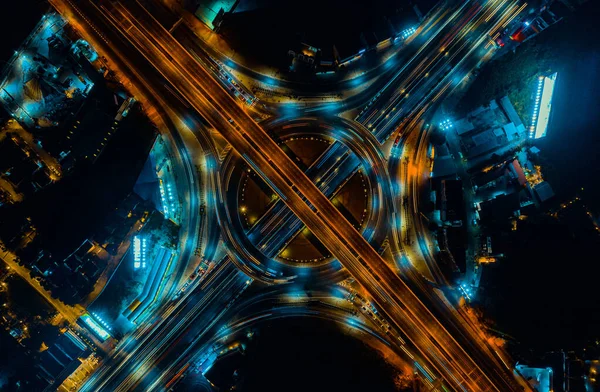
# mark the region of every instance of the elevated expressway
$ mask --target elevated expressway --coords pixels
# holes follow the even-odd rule
[[[444,94],[456,87],[462,80],[489,52],[483,48],[488,36],[498,29],[499,23],[505,21],[518,10],[516,2],[511,4],[496,2],[491,12],[479,4],[475,4],[470,7],[464,7],[465,15],[457,19],[447,35],[438,44],[431,59],[421,59],[419,65],[405,78],[406,82],[398,88],[383,92],[381,102],[367,108],[357,117],[383,141],[390,136],[397,122],[402,119],[403,136],[417,137],[417,146],[415,150],[409,180],[405,183],[400,181],[391,188],[397,193],[415,189],[419,181],[415,180],[419,173],[427,172],[426,157],[426,132],[420,135],[415,135],[420,129],[412,130],[423,125],[422,115],[439,101]],[[404,275],[410,278],[411,285],[424,295],[429,297],[430,302],[443,314],[448,309],[442,297],[433,292],[407,261],[402,245],[400,223],[402,196],[399,196],[392,207],[391,229],[395,240],[390,242]],[[419,239],[421,249],[436,282],[441,285],[445,281],[423,240]],[[420,226],[420,220],[412,215],[410,219],[414,221],[416,233],[420,236],[426,231]],[[417,202],[416,197],[411,197],[410,213],[418,216]],[[399,154],[389,161],[394,174],[400,167],[397,157],[403,154]],[[510,361],[504,352],[497,348],[495,353],[501,361]],[[467,34],[474,31],[482,35],[476,40]],[[472,324],[470,319],[461,314],[462,323]],[[396,149],[403,147],[399,137],[396,141]],[[494,13],[498,14],[498,20],[489,17]],[[489,18],[492,23],[486,27],[485,20]],[[442,89],[434,89],[435,85],[442,85]],[[335,144],[330,150],[335,150]]]
[[[189,114],[188,106],[174,96],[171,89],[158,83],[149,84],[146,80],[161,80],[162,76],[148,68],[141,74],[133,64],[144,59],[135,58],[135,51],[123,57],[118,50],[122,48],[118,38],[105,29],[102,36],[95,35],[92,26],[77,19],[72,8],[66,8],[64,4],[55,2],[54,6],[82,32],[94,47],[104,49],[102,53],[110,57],[111,67],[127,78],[122,81],[145,107],[146,111],[165,133],[173,147],[174,162],[181,194],[185,196],[184,203],[187,212],[183,215],[180,253],[178,267],[170,280],[172,294],[187,268],[190,257],[196,247],[202,247],[204,259],[213,260],[217,254],[217,244],[220,234],[220,228],[213,224],[216,220],[215,197],[217,166],[217,152],[212,139],[199,118]],[[136,330],[122,339],[111,354],[102,360],[102,365],[81,387],[81,391],[114,391],[120,388],[133,389],[145,378],[152,379],[153,373],[152,368],[167,363],[171,358],[168,354],[184,348],[186,338],[201,335],[211,331],[210,324],[217,323],[231,301],[238,297],[248,286],[249,279],[230,263],[220,263],[217,268],[209,270],[202,280],[193,282],[184,295],[177,301],[164,301],[149,315],[142,320]],[[204,212],[200,213],[200,186],[210,190],[205,198]],[[200,318],[201,315],[212,315],[208,318]],[[203,237],[198,238],[199,231]],[[104,45],[108,41],[111,45]]]
[[[486,35],[498,26],[492,23],[490,28],[484,29],[481,23],[491,15],[479,4],[475,4],[470,7],[465,3],[451,14],[448,21],[456,21],[453,25],[444,24],[439,31],[441,38],[428,41],[431,47],[421,55],[412,59],[369,104],[356,118],[372,131],[380,144],[392,135],[401,120],[402,130],[409,124],[419,120],[424,113],[443,96],[444,92],[457,85],[457,80],[462,80],[462,76],[457,78],[465,68],[464,63],[479,61],[479,44],[486,41]],[[341,143],[334,143],[313,166],[306,171],[309,177],[320,180],[316,183],[326,196],[331,196],[331,191],[348,178],[344,173],[352,173],[358,166],[358,160],[346,156],[346,150]],[[280,245],[292,237],[301,226],[299,220],[279,201],[273,207],[274,215],[268,214],[258,223],[271,222],[277,229],[276,236],[263,232],[264,228],[253,228],[252,231],[258,230],[264,235],[257,237],[251,232],[252,245],[247,242],[247,246],[240,247],[251,249],[257,246],[264,250],[268,257],[263,259],[263,279],[274,279],[273,270],[268,264],[273,251],[262,248],[271,238],[275,238],[274,245]],[[282,217],[281,222],[293,222],[288,231],[277,225],[274,216]],[[475,43],[468,33],[480,29],[481,38]],[[326,171],[330,166],[338,170],[335,176],[329,175]],[[498,2],[495,13],[502,14],[500,8],[503,4]],[[395,86],[392,82],[397,79],[401,81],[400,86]],[[430,263],[430,267],[437,276],[434,263]],[[322,168],[319,174],[315,174],[315,168]],[[334,163],[326,163],[327,158]],[[254,260],[257,258],[248,258],[245,260]],[[414,67],[407,67],[414,62]],[[253,268],[259,264],[254,262]],[[399,221],[400,211],[397,216]]]
[[[259,327],[263,323],[277,319],[287,318],[308,317],[321,319],[337,323],[340,327],[350,329],[352,333],[373,338],[373,342],[379,343],[391,351],[406,354],[406,361],[400,359],[404,364],[403,368],[410,369],[414,367],[412,360],[419,361],[407,349],[405,342],[398,336],[385,328],[380,327],[379,322],[365,313],[361,315],[356,309],[360,310],[360,306],[349,299],[349,293],[338,286],[334,287],[323,287],[307,292],[300,290],[287,290],[287,286],[278,285],[267,287],[255,293],[251,298],[241,299],[233,306],[224,318],[229,320],[226,325],[209,338],[202,341],[198,341],[195,346],[184,351],[178,360],[153,383],[149,385],[148,391],[160,390],[161,385],[171,386],[177,383],[179,375],[190,366],[196,366],[208,357],[217,345],[225,340],[232,341],[240,334],[254,328]]]
[[[398,276],[387,265],[355,228],[351,226],[313,183],[276,144],[263,129],[258,126],[243,109],[238,106],[212,78],[210,74],[198,67],[194,59],[174,41],[172,37],[158,24],[149,19],[143,21],[115,2],[115,9],[123,16],[118,21],[130,40],[188,102],[197,111],[231,144],[246,161],[273,189],[290,208],[346,268],[355,279],[363,285],[387,315],[420,349],[421,353],[450,386],[472,390],[509,390],[516,387],[512,377],[479,336],[469,336],[467,344],[479,343],[479,348],[472,354],[484,354],[477,362],[473,360],[427,308]],[[191,70],[195,70],[197,75],[190,74]],[[485,371],[480,366],[489,367]]]
[[[331,147],[326,149],[305,172],[326,196],[332,198],[359,168],[367,177],[370,191],[368,195],[369,207],[363,235],[376,249],[380,248],[389,230],[389,222],[391,193],[385,184],[389,183],[385,161],[372,134],[359,125],[338,117],[328,118],[302,118],[291,120],[276,120],[261,124],[276,139],[284,139],[296,136],[315,137],[326,137],[334,141]],[[302,230],[303,224],[280,199],[271,203],[268,209],[246,233],[236,213],[239,209],[237,187],[240,173],[247,165],[241,164],[239,155],[232,152],[226,159],[221,169],[219,199],[219,215],[224,231],[223,237],[232,253],[235,262],[241,269],[254,278],[269,283],[289,283],[297,281],[335,282],[346,275],[335,260],[303,267],[286,264],[275,260],[275,256]]]
[[[220,319],[228,309],[230,304],[249,286],[250,282],[232,263],[221,263],[213,270],[209,271],[196,287],[187,292],[177,303],[169,302],[165,304],[152,323],[144,323],[131,335],[121,341],[111,356],[103,360],[103,366],[93,373],[79,391],[116,391],[145,390],[144,383],[150,382],[159,375],[162,368],[167,368],[180,352],[184,351],[196,338],[213,335],[218,329]]]
[[[441,97],[436,85],[449,86],[455,77],[451,71],[456,59],[470,54],[476,45],[471,46],[469,40],[465,38],[466,33],[455,25],[450,25],[446,21],[437,33],[442,33],[442,39],[430,40],[431,49],[420,56],[415,57],[386,85],[357,117],[360,122],[371,130],[376,139],[375,145],[382,143],[396,130],[396,126],[401,118],[404,122],[420,117],[433,102]],[[248,249],[242,262],[254,261],[247,268],[262,267],[262,277],[253,275],[259,280],[275,280],[271,257],[303,226],[293,213],[279,200],[249,233],[249,240],[242,235],[234,249]],[[343,143],[334,143],[305,173],[312,179],[328,198],[359,166],[359,159],[348,155]],[[477,3],[469,9],[466,3],[450,14],[448,21],[455,20],[458,26],[467,26],[469,32],[473,27],[468,23],[481,23],[471,21],[476,17],[482,18],[482,8]],[[380,176],[378,183],[379,188],[388,182],[386,177]],[[262,256],[255,254],[256,247],[260,248],[264,256],[260,263],[256,260]],[[392,82],[398,79],[403,80],[402,86],[396,88]],[[363,235],[368,239],[371,232],[367,230]],[[347,123],[336,126],[353,128]],[[435,53],[430,60],[425,53]],[[287,275],[286,282],[297,275]],[[359,130],[364,135],[363,127],[355,126]],[[375,208],[383,208],[383,204],[379,203]],[[266,221],[271,227],[263,227]],[[384,191],[387,199],[390,192]],[[236,201],[232,201],[226,205],[233,205]],[[413,68],[409,67],[410,63],[415,63]],[[384,173],[382,169],[377,169],[379,173]],[[255,236],[257,230],[261,235]],[[255,256],[248,254],[251,250]],[[279,221],[286,224],[278,225]],[[460,11],[466,14],[461,16]],[[451,52],[451,56],[446,55]]]
[[[115,26],[130,42],[164,77],[186,102],[215,128],[219,130],[223,136],[273,189],[288,206],[369,292],[375,301],[391,320],[418,348],[433,370],[444,379],[450,389],[474,391],[483,390],[517,390],[511,371],[501,364],[481,338],[459,325],[459,330],[454,332],[459,344],[422,302],[381,258],[355,228],[350,225],[313,183],[279,148],[266,132],[260,128],[244,110],[237,105],[208,73],[198,66],[195,60],[176,43],[164,29],[150,18],[145,19],[132,15],[119,3],[115,3],[110,15]],[[106,18],[105,11],[87,17]],[[456,324],[451,323],[451,329],[455,330]],[[466,347],[470,354],[466,353],[461,346]]]
[[[310,100],[311,96],[319,97],[325,94],[343,94],[344,99],[334,100],[346,108],[362,106],[391,81],[395,80],[397,73],[402,71],[406,64],[427,42],[429,38],[437,35],[441,29],[452,23],[451,10],[447,6],[449,2],[441,1],[426,15],[419,28],[419,33],[403,39],[392,40],[387,44],[381,45],[389,47],[389,52],[381,56],[361,72],[358,70],[352,71],[358,76],[338,79],[336,75],[318,75],[314,84],[303,81],[290,81],[267,76],[236,62],[220,53],[218,49],[204,43],[194,32],[195,16],[189,15],[187,11],[174,12],[169,9],[160,7],[157,3],[170,2],[165,0],[141,0],[151,13],[159,12],[171,14],[171,18],[158,20],[165,28],[171,31],[175,39],[188,51],[201,57],[209,57],[217,60],[254,81],[258,85],[266,85],[273,84],[288,91],[292,91],[297,95],[303,96],[307,100],[289,101],[285,99],[280,103],[270,102],[267,107],[282,117],[296,109],[299,113],[314,108],[331,106],[319,100]],[[361,57],[370,56],[369,52]]]

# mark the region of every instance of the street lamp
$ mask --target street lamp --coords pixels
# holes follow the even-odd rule
[[[414,27],[413,27],[403,30],[401,34],[403,39],[405,39],[407,38],[416,32],[416,28]]]
[[[439,127],[443,130],[447,130],[453,127],[453,125],[450,119],[446,119],[441,122],[440,121]]]

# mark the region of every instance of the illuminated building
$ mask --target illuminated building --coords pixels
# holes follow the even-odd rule
[[[529,138],[539,139],[540,138],[546,136],[547,129],[551,112],[551,105],[557,72],[547,77],[540,77],[539,79],[534,108],[529,134]]]
[[[133,240],[133,245],[134,267],[135,269],[142,268],[146,268],[146,250],[147,246],[146,242],[146,238],[142,238],[135,236]]]
[[[103,342],[110,338],[110,334],[98,323],[87,313],[80,317],[80,320],[82,320],[85,326],[89,329]]]

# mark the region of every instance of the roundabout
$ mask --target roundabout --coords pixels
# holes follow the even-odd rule
[[[164,111],[155,116],[173,118],[173,131],[190,143],[177,147],[183,157],[189,156],[190,167],[183,168],[191,188],[185,196],[196,209],[183,225],[188,234],[177,264],[196,263],[194,273],[176,274],[171,277],[181,288],[176,295],[160,302],[148,312],[148,322],[140,325],[106,356],[99,371],[92,375],[80,390],[169,390],[185,373],[206,342],[268,317],[324,317],[354,330],[358,312],[363,312],[395,352],[411,360],[408,373],[430,390],[521,391],[526,382],[514,374],[513,364],[502,348],[490,345],[483,330],[446,296],[416,272],[408,274],[410,260],[402,250],[402,219],[419,216],[415,192],[417,174],[427,175],[425,154],[413,154],[410,161],[393,161],[390,167],[412,175],[391,179],[381,146],[393,133],[402,134],[410,123],[416,124],[488,58],[486,50],[499,25],[510,18],[516,6],[509,2],[446,2],[422,20],[412,39],[402,39],[388,74],[380,84],[357,78],[352,81],[356,96],[333,102],[297,100],[272,109],[247,97],[219,60],[212,57],[211,44],[199,38],[188,40],[190,25],[178,10],[145,8],[148,2],[107,2],[102,8],[87,0],[76,1],[50,0],[81,27],[82,33],[135,88],[140,90],[141,102],[164,96]],[[339,286],[357,288],[362,296],[342,310],[333,290]],[[252,317],[233,317],[243,310],[244,301],[258,306]],[[261,301],[261,289],[283,291],[273,301]],[[341,111],[349,116],[359,112],[355,122],[332,115]],[[416,243],[415,254],[420,259],[427,244]],[[427,226],[413,224],[415,234],[421,235]],[[266,116],[280,114],[291,117],[262,121]],[[366,46],[354,60],[372,55]],[[216,145],[225,147],[218,156],[211,148]],[[189,118],[199,118],[197,129]],[[258,75],[271,84],[278,81]],[[324,295],[312,299],[320,288]]]
[[[319,241],[284,204],[263,179],[234,152],[230,152],[223,162],[219,182],[219,204],[217,210],[223,233],[233,261],[240,269],[255,279],[269,284],[298,282],[311,283],[339,281],[347,276],[340,264]],[[300,118],[292,120],[274,120],[263,125],[290,157],[332,201],[335,206],[374,247],[380,248],[388,233],[388,227],[385,223],[390,211],[388,188],[380,185],[388,180],[386,164],[371,133],[358,124],[338,117],[326,118]]]
[[[264,181],[251,170],[243,172],[238,193],[239,213],[247,232],[251,230],[260,218],[266,214],[276,201],[277,197]],[[363,227],[368,214],[369,206],[369,185],[361,167],[343,184],[334,195],[332,201],[339,208],[343,210],[346,218],[352,221],[353,225],[359,230]],[[313,234],[309,229],[303,228],[294,235],[283,249],[275,256],[279,261],[296,265],[309,264],[314,265],[325,262],[331,258],[331,254]],[[321,154],[332,144],[333,140],[324,137],[314,136],[293,136],[282,140],[281,147],[299,160],[299,164],[309,167],[314,164]]]

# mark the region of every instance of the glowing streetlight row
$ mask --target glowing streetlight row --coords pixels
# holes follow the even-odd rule
[[[543,75],[538,78],[538,86],[537,88],[535,101],[533,114],[532,117],[529,135],[529,138],[533,138],[538,116],[543,85],[544,79]]]
[[[99,315],[94,312],[90,313],[92,314],[97,322],[98,322],[107,329],[107,330],[112,331],[112,329],[107,323],[107,322],[102,319]]]

